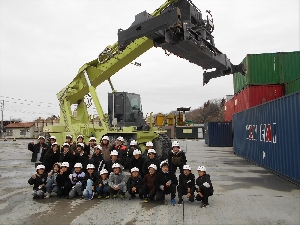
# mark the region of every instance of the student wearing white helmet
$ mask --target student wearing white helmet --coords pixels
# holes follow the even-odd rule
[[[131,170],[131,177],[128,179],[127,184],[127,190],[130,196],[129,200],[133,199],[137,196],[135,195],[138,194],[140,199],[143,199],[142,188],[143,184],[143,180],[139,174],[139,170],[137,167],[133,167]]]
[[[95,168],[95,171],[98,172],[102,169],[105,163],[103,157],[102,153],[101,152],[102,147],[100,145],[96,145],[94,149],[94,153],[91,159],[93,159],[90,161],[94,164]]]
[[[90,137],[89,140],[89,144],[85,147],[85,151],[86,151],[88,155],[90,160],[88,161],[91,163],[93,163],[92,159],[91,161],[92,156],[94,153],[94,149],[97,145],[97,141],[96,143],[97,139],[94,137]]]
[[[113,199],[117,198],[118,193],[119,194],[121,199],[123,199],[125,198],[126,186],[126,177],[124,173],[122,171],[123,168],[121,164],[117,163],[114,163],[112,166],[113,172],[110,173],[109,178],[108,185],[109,183],[109,191]]]
[[[39,136],[38,139],[38,143],[34,144],[34,142],[33,141],[28,144],[28,151],[29,149],[32,153],[32,155],[31,162],[35,162],[39,163],[41,158],[42,152],[47,150],[48,149],[46,144],[45,143],[45,137],[43,136]]]
[[[91,200],[93,198],[95,189],[94,184],[97,179],[97,172],[95,172],[95,166],[92,164],[88,164],[86,168],[87,172],[86,171],[85,176],[82,183],[83,185],[84,190],[83,192],[83,196],[87,198],[87,200]]]
[[[129,172],[131,172],[131,169],[135,167],[139,169],[141,177],[143,178],[144,176],[144,174],[142,170],[143,169],[143,165],[145,161],[145,159],[141,157],[141,151],[139,149],[135,149],[133,152],[133,157],[130,159],[129,164]]]
[[[70,164],[69,167],[69,168],[73,168],[73,167],[75,163],[75,156],[73,155],[71,150],[70,149],[70,145],[68,143],[64,143],[62,146],[62,150],[60,154],[59,161],[60,162],[68,162]]]
[[[178,141],[173,141],[172,144],[172,149],[169,153],[168,157],[168,161],[170,166],[170,170],[175,173],[176,173],[177,167],[180,169],[180,173],[183,173],[183,165],[185,165],[187,160],[186,159],[185,153],[180,149],[180,146]]]
[[[153,149],[154,146],[152,142],[151,141],[147,141],[149,142],[146,142],[146,148],[144,152],[143,153],[142,157],[146,159],[148,156],[148,151],[149,149]]]
[[[148,152],[148,156],[143,165],[143,174],[147,174],[148,172],[148,168],[151,164],[155,164],[159,170],[160,166],[160,164],[161,162],[157,156],[156,157],[156,153],[155,149],[149,149]]]
[[[102,148],[102,152],[105,163],[106,162],[110,160],[110,151],[111,153],[110,149],[112,145],[109,143],[109,139],[110,140],[108,136],[103,136],[101,140],[100,145]]]
[[[133,151],[137,149],[137,150],[141,150],[140,149],[136,140],[131,140],[130,143],[130,148],[128,149],[127,158],[127,159],[131,159],[133,156]]]
[[[33,185],[33,192],[32,190],[33,199],[42,198],[44,197],[46,190],[46,185],[47,175],[45,172],[45,166],[43,165],[38,165],[36,168],[36,173],[32,175],[28,181],[29,185]]]
[[[214,190],[211,182],[210,175],[206,173],[206,168],[203,166],[199,166],[197,170],[198,170],[198,174],[199,176],[196,180],[196,184],[197,188],[196,192],[197,192],[196,200],[198,201],[202,201],[202,203],[200,206],[200,208],[205,208],[209,206],[208,201],[208,197],[213,195]]]
[[[79,195],[77,196],[82,197],[82,190],[83,186],[82,186],[85,175],[85,174],[82,170],[83,165],[80,163],[75,163],[74,167],[74,171],[70,178],[71,180],[72,185],[73,185],[72,189],[69,193],[69,198],[71,199],[75,197],[75,195]]]
[[[182,196],[185,195],[186,195],[190,202],[194,202],[195,197],[194,193],[195,191],[195,176],[191,171],[191,166],[189,165],[184,165],[183,168],[183,174],[182,172],[179,176],[179,184],[177,187],[178,197],[179,199],[178,204],[182,204],[183,203],[183,199]]]
[[[110,150],[111,151],[115,150],[118,151],[118,158],[120,159],[120,163],[124,166],[128,166],[126,165],[125,164],[127,156],[127,148],[125,144],[124,146],[124,144],[125,141],[123,137],[119,136],[116,140],[114,144],[114,146],[113,144]]]
[[[48,150],[51,150],[52,146],[52,144],[56,142],[56,136],[50,136],[49,141],[47,146],[47,150],[43,150],[41,157],[41,163],[43,160],[43,158],[45,154]]]
[[[55,163],[53,166],[53,168],[48,175],[46,185],[46,189],[45,198],[49,198],[51,194],[52,191],[56,193],[58,192],[58,187],[56,179],[58,174],[59,174],[60,170],[60,165],[59,163]]]
[[[69,170],[70,165],[69,162],[62,162],[60,166],[60,171],[56,178],[57,184],[58,185],[58,189],[57,196],[60,197],[64,197],[62,196],[69,198],[69,192],[71,191],[72,187],[71,181],[69,177],[70,173],[70,168]]]
[[[78,152],[75,156],[75,162],[78,162],[82,164],[83,171],[86,172],[86,167],[89,162],[89,157],[87,152],[85,151],[84,150],[84,144],[82,143],[77,143],[77,152]]]
[[[111,151],[110,156],[111,154],[111,159],[109,161],[105,162],[105,169],[108,171],[109,175],[112,171],[112,167],[114,163],[119,163],[120,165],[120,159],[118,157],[118,152],[116,150],[112,150],[114,151]]]
[[[110,197],[109,191],[108,188],[108,171],[106,169],[102,169],[100,172],[100,176],[98,178],[95,183],[96,191],[98,195],[98,199],[101,199],[103,196],[105,199],[109,199]]]
[[[143,188],[144,202],[147,203],[150,201],[148,200],[153,200],[155,196],[156,192],[156,190],[154,184],[154,180],[156,175],[157,167],[155,164],[150,164],[150,166],[148,168],[149,173],[147,173],[144,177],[143,183],[144,181]]]

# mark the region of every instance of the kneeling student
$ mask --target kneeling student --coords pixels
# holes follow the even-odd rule
[[[60,165],[59,163],[55,163],[53,166],[53,169],[48,175],[46,186],[46,191],[45,198],[49,198],[51,194],[52,191],[56,193],[58,192],[58,187],[56,179],[58,174],[60,171]]]
[[[210,175],[208,174],[206,174],[206,168],[203,166],[199,166],[197,170],[198,170],[198,174],[199,176],[196,180],[196,185],[198,186],[197,191],[198,195],[197,193],[196,200],[198,201],[202,201],[202,205],[200,205],[200,208],[204,208],[209,206],[208,201],[208,197],[213,195],[213,187],[210,179]]]
[[[86,173],[82,172],[82,164],[80,163],[76,163],[74,166],[74,172],[71,176],[71,182],[73,186],[70,192],[69,193],[69,198],[72,199],[76,194],[81,197],[82,197],[82,183]]]
[[[117,194],[120,194],[120,198],[123,199],[125,198],[126,186],[126,177],[122,170],[123,167],[118,163],[114,163],[112,166],[113,172],[110,173],[109,178],[109,183],[108,181],[109,187],[109,191],[112,196],[113,200],[117,198]]]
[[[106,197],[104,198],[109,199],[110,197],[108,189],[108,171],[106,169],[102,169],[100,172],[100,177],[96,180],[95,184],[97,195],[98,193],[98,199],[101,199],[102,197]]]
[[[178,196],[179,200],[178,204],[182,204],[183,202],[182,196],[185,195],[187,195],[187,199],[188,197],[189,201],[194,202],[194,198],[195,198],[194,194],[195,190],[195,177],[193,173],[191,173],[191,166],[189,165],[184,165],[183,168],[183,173],[179,175],[179,184],[177,187]]]
[[[46,185],[47,175],[45,172],[45,166],[43,165],[38,165],[36,168],[36,173],[32,175],[28,182],[31,185],[33,185],[33,192],[32,190],[33,199],[39,198],[43,198],[45,194],[46,190],[45,185]]]
[[[140,175],[139,174],[139,169],[137,167],[133,167],[131,170],[131,177],[128,179],[127,184],[127,189],[130,196],[129,200],[130,200],[136,197],[136,194],[139,194],[139,198],[142,199],[143,199],[142,189],[143,181]]]
[[[154,196],[155,196],[156,192],[154,185],[154,180],[156,175],[157,167],[155,164],[151,164],[148,168],[149,169],[149,173],[147,173],[144,177],[143,193],[144,197],[144,202],[149,202],[149,200],[153,200]]]
[[[85,187],[84,191],[83,192],[83,196],[87,198],[87,200],[91,200],[93,198],[95,189],[94,187],[94,183],[96,180],[97,179],[95,170],[95,166],[92,164],[88,164],[86,168],[87,169],[87,173],[86,173],[84,178],[83,181],[83,187]]]
[[[165,199],[165,195],[167,194],[171,194],[171,204],[174,205],[176,204],[175,198],[176,194],[176,186],[178,183],[177,178],[173,172],[169,171],[169,165],[167,159],[166,161],[162,161],[160,165],[161,169],[157,174],[154,181],[155,187],[157,191],[156,194],[156,200],[159,201],[164,201]]]

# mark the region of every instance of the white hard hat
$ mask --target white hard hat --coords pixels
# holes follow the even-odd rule
[[[45,137],[43,136],[39,136],[38,139],[45,139]]]
[[[101,149],[103,148],[99,145],[98,145],[94,147],[96,148],[95,149],[103,150]]]
[[[108,140],[109,142],[109,137],[108,136],[104,136],[103,135],[102,140]]]
[[[112,166],[112,168],[121,168],[121,165],[118,163],[114,163]]]
[[[96,141],[96,138],[94,137],[90,137],[89,141],[93,141],[92,140]]]
[[[148,169],[152,168],[156,170],[157,170],[157,166],[154,164],[150,164],[150,167],[149,165]]]
[[[68,138],[72,139],[72,135],[66,135],[66,138]]]
[[[55,142],[50,146],[53,147],[55,145],[59,146],[60,145],[56,142]]]
[[[80,138],[84,139],[84,136],[83,135],[79,135],[78,134],[77,139]]]
[[[204,166],[200,166],[196,169],[199,171],[206,171],[206,168]]]
[[[45,166],[43,165],[37,165],[36,170],[43,169],[45,170]]]
[[[86,168],[87,169],[95,169],[95,166],[92,164],[88,164]]]
[[[111,151],[110,155],[112,155],[110,156],[116,155],[117,157],[118,153],[116,150],[112,150],[114,151]]]
[[[120,136],[116,139],[123,142],[124,140],[124,138]]]
[[[69,162],[62,162],[61,167],[69,167]]]
[[[133,167],[131,170],[131,174],[133,172],[139,172],[139,169],[137,167]]]
[[[191,171],[191,166],[189,165],[184,165],[183,168],[184,171],[186,169]]]
[[[156,151],[153,149],[149,149],[147,153],[150,154],[148,153],[152,153],[156,154]]]
[[[77,167],[82,168],[82,164],[80,163],[75,163],[74,168],[79,168]]]
[[[136,155],[141,154],[141,151],[137,149],[136,148],[133,152],[133,155]]]
[[[56,140],[56,137],[54,136],[50,136],[50,139],[52,139]]]
[[[106,169],[103,169],[100,171],[100,175],[107,173],[108,175],[108,171]]]
[[[80,147],[84,148],[84,143],[77,143],[77,146],[82,146]]]
[[[146,143],[146,147],[152,147],[153,145],[154,144],[150,141],[149,141],[147,142]]]
[[[130,145],[137,145],[137,141],[133,140],[130,142]]]
[[[179,147],[180,146],[178,141],[173,141],[172,143],[172,147]]]
[[[168,160],[165,160],[160,163],[160,167],[161,167],[165,164],[169,165]]]
[[[66,146],[70,147],[71,146],[67,143],[65,143],[61,146],[65,147]]]

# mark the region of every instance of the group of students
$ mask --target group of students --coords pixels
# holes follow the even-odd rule
[[[195,176],[192,172],[191,166],[186,164],[186,158],[177,141],[172,142],[172,150],[169,152],[168,159],[161,161],[156,155],[152,142],[146,142],[146,154],[143,154],[135,141],[131,141],[128,150],[122,137],[118,137],[115,143],[111,145],[107,136],[102,137],[100,145],[96,145],[96,139],[91,137],[88,145],[83,144],[79,138],[83,141],[83,137],[79,136],[76,144],[69,143],[64,143],[60,152],[58,143],[52,141],[51,148],[46,150],[35,147],[30,149],[38,149],[42,150],[43,158],[43,163],[36,166],[36,172],[28,181],[29,185],[33,185],[33,198],[49,198],[52,192],[56,193],[58,197],[74,198],[76,196],[92,200],[95,194],[101,199],[117,198],[117,196],[124,200],[126,191],[130,195],[129,200],[136,198],[136,195],[145,202],[154,201],[165,201],[165,195],[171,194],[171,204],[175,206],[176,186],[178,195],[178,204],[182,204],[184,194],[190,202],[198,201],[202,201],[201,208],[209,206],[208,201],[208,197],[213,195],[213,186],[204,166],[199,166],[197,169],[199,177],[195,180]],[[58,161],[54,162],[51,155],[59,154]],[[123,171],[127,168],[131,174],[128,179]],[[180,170],[179,180],[175,174],[178,166]],[[70,149],[74,144],[76,148]],[[47,163],[45,159],[52,161]],[[52,163],[52,167],[46,167]]]

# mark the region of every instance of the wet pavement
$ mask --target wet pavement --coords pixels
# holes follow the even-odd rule
[[[165,204],[159,204],[155,202],[144,203],[137,199],[128,201],[128,193],[125,200],[117,199],[102,200],[94,199],[90,201],[78,199],[71,200],[58,198],[54,196],[48,199],[33,200],[31,194],[32,187],[27,182],[34,171],[34,164],[30,162],[31,152],[27,150],[27,144],[30,140],[5,141],[0,140],[0,224],[125,224],[234,224],[300,224],[300,187],[293,184],[288,181],[233,154],[232,148],[214,148],[206,146],[203,141],[180,141],[187,149],[187,156],[188,162],[192,167],[192,171],[197,174],[196,168],[200,165],[206,166],[211,177],[215,192],[213,196],[209,198],[210,207],[201,209],[198,202],[191,203],[184,199],[184,204],[172,206],[170,202],[170,196],[167,196]]]

